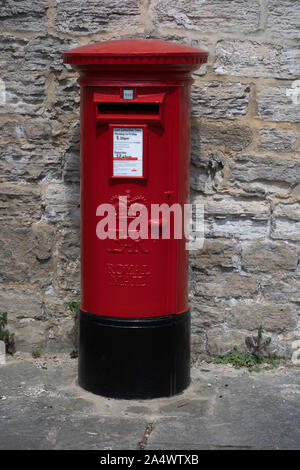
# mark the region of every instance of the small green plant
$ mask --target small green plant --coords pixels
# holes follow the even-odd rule
[[[70,354],[72,359],[78,357],[78,314],[80,303],[80,302],[73,301],[71,302],[66,302],[65,304],[68,310],[73,313],[73,317],[74,321],[71,331],[71,333],[73,337],[74,347],[75,348]]]
[[[68,310],[72,312],[74,315],[74,323],[72,327],[72,331],[73,333],[77,333],[78,329],[78,312],[80,304],[80,302],[77,302],[74,301],[70,302],[66,302],[65,304]]]
[[[248,353],[242,353],[238,352],[238,348],[236,346],[230,351],[225,354],[220,356],[214,360],[214,363],[219,364],[232,364],[234,368],[238,369],[242,367],[246,367],[249,371],[254,372],[261,372],[261,365],[266,364],[265,370],[270,370],[276,367],[278,367],[279,363],[274,356],[264,357],[263,352],[271,342],[271,338],[263,339],[263,329],[261,324],[258,329],[258,333],[256,337],[246,337],[245,340],[246,345],[249,351]]]
[[[37,349],[35,350],[33,350],[32,352],[32,356],[35,360],[36,359],[40,357],[41,357],[41,351]]]
[[[4,313],[0,313],[0,340],[5,342],[6,352],[9,354],[14,354],[16,349],[15,346],[14,334],[11,334],[7,328],[6,330],[7,320],[7,312],[2,312]]]
[[[80,302],[73,301],[71,302],[66,302],[65,304],[69,311],[70,311],[77,314],[79,309],[80,303]]]
[[[257,336],[250,337],[246,337],[245,339],[245,343],[248,349],[254,356],[258,358],[262,358],[263,356],[263,351],[266,351],[267,348],[271,342],[271,338],[269,337],[265,339],[263,339],[263,328],[261,324],[258,328],[258,332]]]
[[[214,360],[214,363],[227,364],[232,364],[235,368],[239,368],[244,367],[251,368],[255,367],[258,363],[257,359],[253,356],[251,354],[243,353],[239,353],[236,349],[232,349],[234,350],[228,352],[225,354],[220,356]]]
[[[223,355],[220,356],[214,360],[214,363],[219,364],[231,364],[234,368],[239,369],[243,367],[247,367],[249,371],[254,372],[260,372],[261,370],[260,365],[266,364],[265,370],[270,370],[278,366],[279,362],[274,359],[260,358],[248,353],[241,353],[235,350],[232,350]]]

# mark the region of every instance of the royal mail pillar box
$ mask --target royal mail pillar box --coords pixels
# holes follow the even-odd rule
[[[81,261],[82,299],[79,322],[79,384],[85,389],[100,395],[118,398],[150,398],[175,395],[185,389],[190,382],[190,316],[187,295],[187,262],[186,239],[175,237],[171,214],[168,219],[168,211],[157,211],[158,205],[167,208],[174,204],[182,207],[188,203],[189,183],[190,96],[191,72],[207,61],[207,52],[183,45],[157,40],[119,40],[98,43],[73,49],[64,54],[64,62],[69,64],[80,74],[81,96]],[[162,233],[165,226],[170,226],[169,236]],[[137,224],[137,216],[143,216],[143,221]],[[145,230],[145,216],[148,224]]]

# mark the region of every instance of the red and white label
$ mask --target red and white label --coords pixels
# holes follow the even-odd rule
[[[113,176],[136,177],[143,177],[143,128],[137,128],[121,127],[123,128],[113,127]]]

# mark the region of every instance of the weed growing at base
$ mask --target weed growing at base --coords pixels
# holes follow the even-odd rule
[[[246,353],[239,353],[236,347],[233,350],[227,353],[216,358],[213,362],[217,364],[231,364],[234,368],[239,369],[245,367],[252,372],[259,372],[262,370],[261,366],[264,365],[264,370],[271,370],[279,366],[279,361],[274,358],[258,358],[252,354]]]
[[[249,337],[245,337],[245,344],[250,352],[246,353],[242,353],[238,352],[238,348],[234,347],[232,351],[230,351],[225,354],[220,356],[214,360],[214,363],[231,364],[237,369],[244,367],[248,368],[249,371],[254,372],[259,372],[262,370],[260,366],[265,365],[264,370],[271,370],[279,366],[279,361],[273,356],[264,357],[263,352],[267,350],[267,348],[271,342],[271,338],[269,337],[265,339],[263,337],[263,326],[259,324],[257,336]]]

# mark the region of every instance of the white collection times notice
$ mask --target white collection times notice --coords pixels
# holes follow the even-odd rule
[[[115,127],[113,130],[113,176],[118,176],[143,177],[143,128],[123,128]]]

